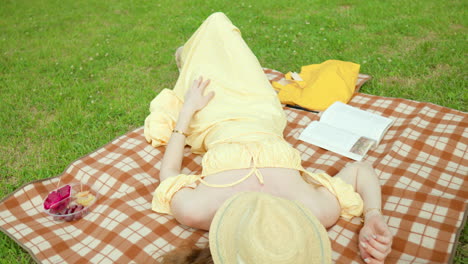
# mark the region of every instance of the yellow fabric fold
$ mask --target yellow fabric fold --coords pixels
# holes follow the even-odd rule
[[[336,60],[328,60],[320,64],[315,64],[303,66],[299,75],[302,80],[294,80],[291,71],[284,76],[289,82],[285,86],[277,82],[273,82],[273,86],[278,92],[278,97],[282,103],[296,105],[312,110],[324,110],[336,101],[340,101],[346,103],[350,100],[355,90],[355,86],[359,73],[360,65],[355,63]]]

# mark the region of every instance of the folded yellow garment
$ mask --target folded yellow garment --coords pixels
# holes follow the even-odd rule
[[[324,110],[336,101],[340,101],[346,103],[350,100],[355,90],[355,86],[359,73],[360,65],[355,63],[335,60],[328,60],[320,64],[315,64],[303,66],[299,75],[303,81],[293,79],[291,71],[284,76],[289,82],[285,86],[277,82],[273,82],[273,87],[279,92],[278,95],[281,103],[296,105],[312,110]]]

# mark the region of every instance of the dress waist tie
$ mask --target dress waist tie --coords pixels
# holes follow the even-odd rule
[[[236,185],[242,182],[255,173],[256,176],[259,181],[263,186],[264,182],[264,178],[262,174],[256,165],[255,158],[250,150],[248,150],[250,155],[251,155],[252,159],[253,166],[251,170],[247,175],[236,181],[231,183],[225,184],[212,184],[207,182],[201,178],[199,180],[201,183],[207,186],[212,187],[218,188],[229,187]]]

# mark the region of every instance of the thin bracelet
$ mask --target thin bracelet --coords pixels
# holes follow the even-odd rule
[[[366,214],[370,212],[370,211],[377,210],[382,216],[382,212],[380,208],[367,208],[363,213],[363,217],[361,218],[361,222],[364,223],[365,221]]]
[[[187,137],[187,134],[179,130],[173,129],[172,133],[173,131],[173,133],[177,133],[182,135],[186,137]]]
[[[365,219],[367,214],[372,211],[375,210],[377,210],[381,216],[382,214],[382,212],[380,208],[368,208],[364,211],[363,216],[364,214],[364,218],[363,220]]]

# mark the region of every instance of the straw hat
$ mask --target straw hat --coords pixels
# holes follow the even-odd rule
[[[316,217],[306,208],[298,202],[258,192],[242,192],[228,199],[218,210],[210,226],[209,238],[210,248],[214,263],[219,264],[245,264],[272,264],[331,263],[331,246],[326,230]]]

